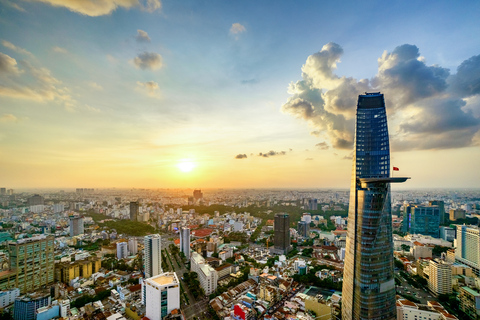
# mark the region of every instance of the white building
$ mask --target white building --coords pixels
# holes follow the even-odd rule
[[[70,310],[70,300],[68,299],[64,299],[66,300],[60,300],[58,301],[60,308],[60,317],[61,317],[65,318],[69,316]]]
[[[244,227],[244,226],[243,222],[239,221],[235,221],[233,225],[233,229],[235,232],[239,232],[243,231]]]
[[[128,255],[128,243],[126,242],[121,242],[117,243],[117,259],[122,259],[127,257]]]
[[[216,270],[206,263],[203,257],[199,254],[195,252],[192,252],[190,262],[191,260],[191,272],[196,272],[198,276],[198,280],[206,295],[213,293],[217,289],[218,275]]]
[[[396,301],[397,309],[397,319],[402,320],[421,320],[425,319],[434,320],[453,320],[458,318],[453,315],[449,314],[438,302],[433,301],[429,301],[427,305],[417,304],[405,299],[400,299]]]
[[[456,244],[455,255],[455,259],[471,267],[474,271],[477,276],[480,275],[480,229],[476,226],[457,225],[457,233],[455,242]]]
[[[54,213],[57,214],[55,213],[60,213],[64,211],[64,205],[62,204],[54,204],[52,208]]]
[[[137,239],[135,238],[130,238],[128,241],[128,251],[130,255],[136,255],[138,251],[138,246]]]
[[[429,265],[429,277],[428,282],[429,290],[433,292],[435,295],[446,294],[452,293],[452,275],[451,264],[438,259],[430,260]]]
[[[144,241],[144,255],[145,273],[145,277],[149,278],[153,277],[162,273],[161,264],[161,236],[157,234],[145,236]]]
[[[0,291],[0,308],[4,308],[9,305],[13,303],[14,303],[16,297],[20,296],[20,290],[17,288],[13,288],[15,289]]]
[[[179,281],[176,274],[173,272],[168,272],[166,273],[162,273],[153,277],[144,280],[142,284],[142,290],[145,295],[145,307],[146,312],[145,316],[151,320],[160,320],[169,314],[174,310],[180,308],[180,292]]]
[[[184,254],[187,259],[190,259],[190,229],[186,227],[182,227],[180,231],[180,251],[184,253]]]

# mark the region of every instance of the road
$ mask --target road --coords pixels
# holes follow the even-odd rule
[[[437,297],[436,299],[428,290],[428,288],[420,289],[419,289],[408,284],[406,280],[398,273],[398,278],[401,282],[401,286],[396,286],[396,290],[397,294],[402,296],[404,295],[408,295],[413,296],[422,302],[420,303],[422,304],[427,304],[427,301],[437,301]]]

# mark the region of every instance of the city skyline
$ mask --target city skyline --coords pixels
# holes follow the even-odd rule
[[[362,3],[252,3],[141,1],[7,1],[0,1],[0,29],[0,172],[4,186],[11,189],[92,187],[99,188],[307,188],[349,188],[356,98],[365,92],[380,91],[386,95],[392,153],[391,165],[399,167],[401,176],[415,176],[414,180],[399,188],[479,188],[480,172],[476,166],[480,151],[480,63],[479,40],[470,35],[480,33],[476,12],[480,7],[477,2],[468,1],[459,6],[448,2],[387,4],[379,1],[366,5]]]

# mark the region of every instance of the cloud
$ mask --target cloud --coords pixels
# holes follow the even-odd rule
[[[230,33],[234,35],[236,35],[240,34],[244,32],[246,32],[246,27],[239,23],[233,23],[230,29]]]
[[[10,0],[5,0],[1,3],[3,3],[19,11],[24,12],[25,12],[25,9],[24,9],[17,4],[13,2],[8,1]]]
[[[239,154],[235,156],[235,159],[243,159],[247,158],[247,155],[245,154]]]
[[[13,58],[1,52],[0,53],[0,76],[2,75],[6,75],[10,74],[11,75],[18,74],[21,72],[20,71],[17,66],[17,61]]]
[[[315,146],[321,150],[325,150],[329,149],[329,147],[327,143],[325,142],[320,142],[322,143],[317,143]]]
[[[427,65],[426,58],[421,56],[418,47],[408,44],[398,46],[391,52],[385,51],[378,60],[378,73],[370,79],[356,79],[349,77],[336,75],[335,71],[343,53],[343,48],[336,43],[328,43],[318,52],[309,56],[302,68],[302,79],[289,85],[288,90],[291,96],[282,107],[281,111],[305,122],[312,128],[311,134],[327,139],[329,145],[337,149],[351,149],[354,141],[355,118],[358,95],[364,92],[380,91],[385,94],[387,113],[395,119],[396,126],[390,126],[391,142],[393,149],[400,150],[443,148],[455,148],[473,145],[478,142],[480,114],[480,105],[467,101],[476,101],[476,97],[480,96],[480,55],[466,60],[459,66],[455,75],[451,75],[448,69],[435,65]],[[324,143],[317,147],[328,146]]]
[[[137,42],[150,42],[151,40],[149,36],[148,37],[148,33],[142,30],[139,29],[138,28],[136,37],[135,37]]]
[[[145,92],[148,96],[153,97],[157,97],[157,99],[160,95],[160,91],[158,83],[153,81],[143,82],[137,81],[137,88],[141,91]]]
[[[142,1],[136,0],[33,0],[31,1],[42,2],[57,7],[63,7],[73,12],[74,12],[89,16],[99,16],[111,14],[115,10],[120,7],[127,9],[135,7],[138,7],[143,10],[149,12],[153,12],[161,8],[161,2],[158,0],[146,0]]]
[[[304,160],[309,161],[315,160],[312,158],[307,158]]]
[[[33,54],[30,52],[11,43],[11,42],[4,40],[2,40],[2,44],[3,46],[12,50],[23,55],[30,56],[28,57],[33,57]]]
[[[151,52],[144,52],[135,57],[133,61],[134,64],[137,68],[145,70],[149,69],[150,70],[156,70],[162,67],[162,58],[160,54]]]
[[[273,156],[281,155],[285,155],[286,153],[286,151],[282,151],[278,152],[272,150],[266,153],[259,153],[258,156],[267,158]]]
[[[104,88],[102,86],[95,82],[89,82],[88,85],[92,88],[99,91],[103,91]]]
[[[15,115],[11,114],[2,114],[4,115],[0,116],[0,122],[3,123],[14,122],[18,122],[19,120]]]
[[[53,48],[52,46],[52,51],[57,52],[55,53],[68,54],[68,50],[64,48],[56,46],[54,46]]]

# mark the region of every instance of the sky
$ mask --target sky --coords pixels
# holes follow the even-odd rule
[[[101,188],[120,187],[155,188],[349,188],[351,176],[356,104],[359,93],[380,91],[385,94],[391,147],[391,165],[401,169],[396,175],[408,176],[412,179],[398,188],[480,188],[480,1],[462,1],[461,5],[451,1],[254,1],[95,0],[0,0],[0,182],[5,188]]]

